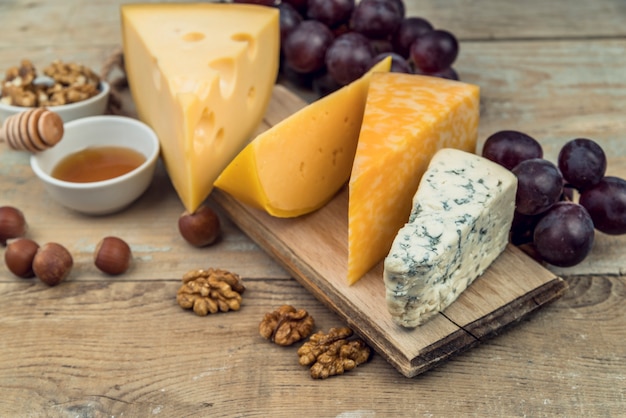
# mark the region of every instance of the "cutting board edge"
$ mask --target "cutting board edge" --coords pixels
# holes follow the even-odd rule
[[[413,359],[409,359],[407,364],[394,365],[405,377],[413,378],[444,363],[445,361],[457,356],[479,344],[483,343],[493,338],[539,310],[542,307],[553,302],[562,296],[568,288],[567,282],[556,275],[554,279],[523,295],[510,303],[463,327],[459,326],[459,330],[451,334],[446,339],[437,342],[445,344],[434,344],[424,348],[420,354]],[[443,348],[452,345],[458,340],[468,340],[462,345],[454,344],[457,347],[453,350],[443,350]],[[495,323],[499,323],[498,327],[488,326]],[[445,311],[439,314],[445,316]],[[499,321],[498,318],[507,318]]]

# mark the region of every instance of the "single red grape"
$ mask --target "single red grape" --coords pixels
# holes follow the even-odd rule
[[[521,213],[527,215],[535,215],[546,211],[560,199],[563,187],[563,180],[561,174],[556,166],[549,161],[539,158],[533,158],[522,162],[513,168],[512,172],[517,176],[518,182],[516,197],[516,210]]]
[[[534,158],[543,158],[543,149],[537,140],[526,134],[518,131],[508,130],[504,130],[496,132],[488,137],[483,146],[482,155],[486,158],[497,163],[510,170],[523,161]]]
[[[558,166],[566,180],[580,191],[598,184],[605,174],[607,166],[607,160],[604,152],[600,145],[592,140],[584,138],[577,138],[566,143],[561,149],[558,156]]]
[[[596,185],[583,191],[580,196],[579,203],[586,208],[592,219],[596,229],[605,233],[614,235],[621,234],[626,234],[626,180],[618,177],[610,176],[606,176]]]
[[[327,70],[337,83],[341,85],[345,85],[361,77],[370,67],[371,61],[375,54],[368,38],[357,32],[350,32],[336,38],[327,50],[325,61]]]
[[[570,267],[581,262],[590,253],[594,239],[594,225],[590,216],[585,208],[578,204],[570,202],[558,202],[548,210],[534,228],[533,240],[535,248],[544,261],[559,267]]]
[[[308,73],[324,68],[326,51],[332,42],[334,37],[332,33],[328,27],[320,22],[313,20],[305,20],[298,25],[289,35],[286,39],[283,48],[284,55],[287,65],[297,72]]]
[[[453,34],[447,31],[437,29],[425,33],[416,38],[410,47],[410,56],[417,68],[430,73],[441,71],[452,66],[458,54],[459,46],[457,39]]]

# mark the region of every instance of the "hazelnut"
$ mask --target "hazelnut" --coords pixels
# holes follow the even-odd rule
[[[193,214],[186,211],[179,218],[178,223],[179,231],[182,237],[190,244],[197,247],[201,247],[213,244],[217,240],[221,233],[220,220],[215,211],[208,206],[204,205],[198,208]]]
[[[109,236],[102,239],[97,245],[94,254],[94,262],[97,268],[103,272],[110,275],[118,275],[127,271],[130,265],[132,254],[129,245],[123,240],[117,237]]]
[[[37,252],[34,257],[32,267],[35,274],[41,281],[51,286],[55,286],[64,280],[70,273],[73,266],[73,260],[71,255],[65,247],[57,243],[51,242],[43,245]]]
[[[23,214],[19,209],[11,206],[2,206],[0,209],[0,243],[5,246],[8,239],[20,237],[24,236],[27,230],[27,224]]]
[[[7,268],[15,275],[22,278],[31,278],[35,276],[32,266],[35,255],[39,249],[39,245],[33,240],[25,238],[20,238],[9,241],[4,255]]]

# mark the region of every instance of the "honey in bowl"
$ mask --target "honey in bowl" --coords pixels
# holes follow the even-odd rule
[[[97,182],[111,179],[125,174],[137,168],[147,160],[144,155],[134,150],[125,147],[115,146],[102,146],[100,147],[90,147],[64,157],[53,169],[51,175],[56,179],[69,182],[80,183]]]

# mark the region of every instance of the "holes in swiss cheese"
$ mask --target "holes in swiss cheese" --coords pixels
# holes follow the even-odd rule
[[[217,151],[223,144],[224,130],[221,126],[218,130],[215,121],[215,117],[214,113],[205,108],[194,130],[194,152],[198,154],[202,154],[205,148],[210,146],[213,151]]]
[[[223,98],[228,98],[232,94],[235,88],[235,82],[236,78],[235,73],[235,65],[233,59],[229,58],[222,58],[213,61],[209,63],[209,67],[218,72],[220,92]]]
[[[188,42],[198,42],[204,39],[205,39],[205,35],[203,33],[197,32],[186,32],[182,37],[183,41]]]

